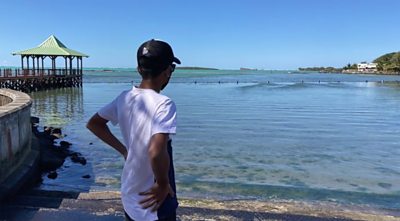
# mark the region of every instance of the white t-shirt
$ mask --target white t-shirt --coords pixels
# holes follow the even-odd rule
[[[124,166],[121,179],[121,192],[122,202],[125,210],[130,217],[135,220],[158,220],[157,212],[151,212],[151,209],[143,209],[139,202],[145,197],[139,195],[139,193],[150,189],[154,183],[155,178],[153,173],[148,154],[148,150],[151,137],[155,134],[160,133],[176,134],[176,107],[173,101],[169,98],[150,89],[142,89],[134,87],[130,90],[122,92],[118,97],[109,104],[102,108],[98,113],[102,118],[110,121],[114,125],[119,124],[128,153]]]

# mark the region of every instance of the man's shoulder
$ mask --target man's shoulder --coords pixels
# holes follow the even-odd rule
[[[160,98],[160,100],[164,101],[162,102],[167,102],[165,101],[169,102],[173,102],[172,99],[165,95],[161,94],[159,94]]]
[[[123,90],[117,97],[121,97],[126,96],[133,90],[131,89],[127,90]]]
[[[152,97],[157,103],[172,102],[171,98],[170,98],[167,96],[163,94],[155,92],[156,91],[150,90],[149,90],[147,94],[147,95]]]
[[[144,89],[136,88],[135,87],[130,90],[125,91],[125,94],[124,96],[132,96],[134,97],[138,96],[145,100],[146,103],[151,103],[154,105],[158,106],[162,104],[169,103],[174,103],[171,98],[170,98],[167,96],[156,92],[152,90],[148,89],[142,90]],[[123,95],[124,93],[124,92],[122,93]]]

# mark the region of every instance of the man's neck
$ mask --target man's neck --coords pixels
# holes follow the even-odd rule
[[[153,81],[149,80],[145,80],[143,79],[140,84],[139,87],[139,88],[144,89],[151,89],[157,92],[158,93],[160,93],[160,86],[156,85]]]

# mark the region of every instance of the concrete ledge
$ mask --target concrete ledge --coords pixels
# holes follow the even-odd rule
[[[14,193],[28,181],[31,179],[31,175],[36,171],[39,157],[39,153],[37,149],[32,149],[32,144],[36,145],[32,140],[32,131],[30,111],[32,100],[27,94],[21,92],[8,89],[0,89],[0,97],[1,101],[0,112],[0,201],[5,197]]]
[[[26,94],[18,91],[14,91],[9,89],[0,89],[0,96],[3,97],[2,99],[7,100],[11,99],[13,101],[11,102],[5,102],[3,106],[2,104],[0,107],[0,118],[5,115],[16,112],[32,104],[32,101],[29,95]],[[7,97],[7,98],[3,98],[5,97]]]

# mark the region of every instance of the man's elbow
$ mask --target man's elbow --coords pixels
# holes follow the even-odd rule
[[[89,120],[86,125],[86,128],[90,130],[91,130],[92,126],[91,122]]]
[[[92,131],[99,127],[104,126],[107,122],[107,121],[102,119],[98,114],[96,114],[90,118],[86,125],[86,128],[90,130],[91,131]]]
[[[93,131],[94,126],[94,122],[93,122],[92,118],[87,122],[86,127],[88,130]]]

